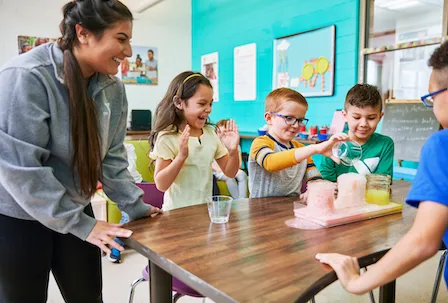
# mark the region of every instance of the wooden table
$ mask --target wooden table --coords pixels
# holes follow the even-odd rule
[[[338,279],[331,268],[315,260],[315,254],[322,252],[336,252],[360,257],[360,266],[363,267],[374,263],[410,229],[416,213],[415,209],[405,205],[402,213],[326,229],[312,230],[301,230],[288,227],[284,222],[293,217],[293,198],[265,198],[261,199],[245,199],[234,201],[229,223],[225,224],[210,224],[206,205],[199,205],[170,211],[156,217],[141,219],[130,223],[125,227],[134,231],[132,238],[123,240],[126,244],[149,259],[151,271],[151,302],[163,303],[171,301],[171,275],[173,275],[205,296],[217,302],[306,302],[321,290]],[[395,181],[393,187],[394,201],[402,202],[411,184],[403,181]],[[381,288],[380,302],[393,302],[395,298],[395,281]]]

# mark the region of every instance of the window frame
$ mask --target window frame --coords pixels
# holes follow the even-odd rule
[[[360,0],[360,8],[359,41],[359,48],[358,71],[358,83],[364,83],[366,78],[367,72],[367,56],[372,53],[365,53],[368,48],[368,38],[370,34],[369,30],[370,28],[370,18],[371,12],[370,8],[374,1],[375,0]],[[448,0],[444,0],[443,7],[442,32],[442,37],[440,37],[440,42],[435,43],[430,43],[416,46],[410,48],[420,47],[424,47],[424,46],[442,43],[448,39]],[[387,52],[398,51],[402,49],[407,49],[411,47],[405,48],[399,48],[391,50],[378,51],[373,53],[382,53]]]

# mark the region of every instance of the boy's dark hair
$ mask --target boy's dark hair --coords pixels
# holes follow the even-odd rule
[[[347,93],[344,105],[344,109],[347,110],[348,105],[353,106],[360,108],[370,107],[375,108],[379,107],[381,113],[383,107],[382,100],[380,93],[377,87],[372,85],[366,84],[357,84],[351,88]]]
[[[448,83],[448,72],[447,74],[448,68],[448,41],[446,42],[445,42],[433,52],[428,62],[428,65],[434,69],[436,71],[442,71],[439,73],[437,73],[436,78],[439,85],[443,88],[447,87]],[[444,71],[441,70],[446,70]]]

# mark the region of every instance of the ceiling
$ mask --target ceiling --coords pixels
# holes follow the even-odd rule
[[[132,12],[137,13],[141,13],[147,9],[164,0],[121,0]]]
[[[395,29],[396,20],[405,16],[414,16],[420,14],[422,15],[431,11],[433,12],[438,10],[442,14],[443,4],[444,0],[374,0],[374,32],[380,32]]]

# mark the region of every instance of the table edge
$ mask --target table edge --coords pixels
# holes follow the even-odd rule
[[[208,298],[220,302],[238,302],[233,298],[187,271],[175,263],[161,256],[131,237],[132,238],[120,238],[127,246],[135,250],[152,262],[156,264],[161,268],[170,274]],[[334,282],[338,280],[336,273],[334,271],[330,271],[317,280],[300,295],[298,297],[294,302],[297,303],[305,303],[310,301],[314,296]],[[358,258],[360,268],[369,266],[375,263],[388,252],[390,248],[375,252]]]
[[[124,243],[124,244],[133,249],[161,268],[187,285],[191,287],[206,297],[219,302],[239,303],[236,300],[197,277],[170,260],[163,257],[158,254],[131,237],[132,238],[120,238]]]

